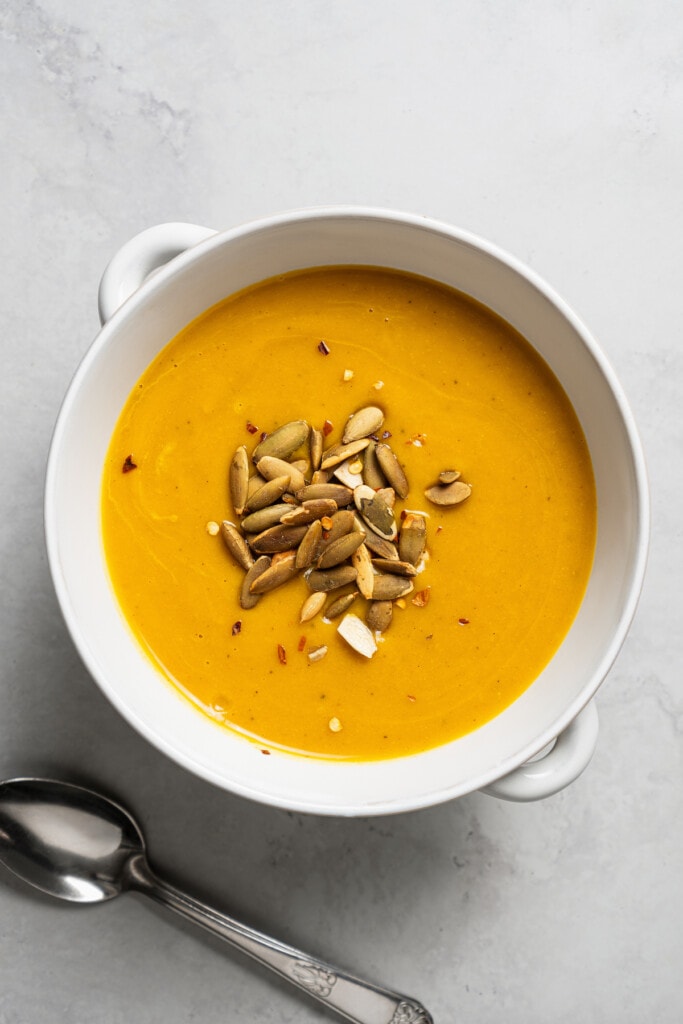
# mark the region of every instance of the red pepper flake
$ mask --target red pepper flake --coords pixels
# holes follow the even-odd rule
[[[436,534],[438,534],[443,531],[443,526],[441,525],[439,525],[436,530]]]
[[[281,664],[286,666],[287,662],[286,651],[282,644],[277,644],[277,650],[278,658]]]
[[[407,695],[408,700],[414,703],[415,701],[416,703],[416,697],[410,694]]]
[[[127,473],[137,468],[137,464],[132,460],[132,455],[128,455],[125,459],[122,468],[122,473]]]
[[[416,593],[411,603],[417,607],[425,607],[428,603],[430,598],[431,588],[427,587]]]
[[[268,435],[267,432],[263,431],[260,435],[260,442],[262,443],[266,439]]]
[[[461,617],[457,620],[459,624],[464,626],[470,623],[469,619],[465,617]]]
[[[324,340],[321,340],[318,346],[318,351],[322,354],[326,356],[330,354],[330,349]]]
[[[261,751],[260,751],[263,755],[270,756],[271,752],[269,750],[265,749],[261,749]]]
[[[322,429],[323,436],[327,436],[333,431],[334,427],[333,423],[329,420],[325,420]]]
[[[301,652],[303,651],[306,645],[306,638],[305,636],[301,636],[298,642],[297,650]]]
[[[259,428],[249,421],[246,421],[246,427],[247,431],[251,434],[256,434]]]
[[[242,627],[242,620],[238,620],[232,625],[232,629],[231,631],[233,636],[240,634]]]

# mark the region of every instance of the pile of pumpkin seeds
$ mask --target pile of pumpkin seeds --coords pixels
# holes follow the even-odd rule
[[[237,522],[223,520],[219,530],[232,557],[244,571],[240,589],[240,606],[246,610],[253,608],[263,595],[282,587],[293,578],[302,574],[311,592],[300,611],[300,622],[309,621],[322,612],[326,620],[341,619],[337,632],[359,653],[370,658],[377,650],[376,638],[391,626],[394,604],[414,591],[414,579],[422,565],[426,549],[426,515],[417,511],[404,511],[396,518],[396,501],[409,497],[409,484],[400,461],[387,440],[390,431],[382,431],[385,413],[377,406],[366,406],[354,412],[346,421],[340,441],[324,447],[333,426],[327,421],[322,431],[312,427],[304,420],[294,420],[261,437],[250,457],[245,444],[236,449],[229,467],[229,491]],[[461,503],[472,491],[455,470],[443,470],[436,482],[424,492],[429,502],[444,507]],[[364,619],[350,611],[360,595],[365,601]],[[309,651],[309,660],[318,661],[326,652],[326,646]],[[415,604],[426,604],[428,589],[422,596]]]

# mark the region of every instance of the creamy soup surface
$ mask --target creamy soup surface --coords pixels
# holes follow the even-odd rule
[[[172,685],[222,726],[243,732],[263,747],[332,758],[381,759],[432,748],[472,731],[501,712],[533,682],[559,646],[578,610],[591,569],[596,531],[596,498],[589,452],[574,410],[549,368],[519,334],[490,311],[456,291],[407,274],[371,268],[330,267],[291,273],[251,287],[208,310],[173,338],[139,380],[116,425],[104,471],[102,498],[103,540],[113,587],[125,618],[140,644]],[[395,506],[427,513],[427,553],[411,593],[394,606],[393,620],[369,660],[352,649],[321,614],[302,624],[298,617],[309,590],[303,575],[263,596],[253,609],[242,609],[238,595],[244,573],[206,524],[237,519],[228,499],[228,469],[234,450],[244,443],[251,454],[261,434],[299,418],[320,429],[327,420],[334,427],[325,443],[338,442],[349,414],[367,405],[382,407],[389,443],[405,468],[411,492]],[[470,498],[449,509],[432,505],[423,494],[444,469],[457,469],[473,489]],[[348,611],[363,619],[368,605],[360,595]],[[328,647],[324,657],[312,662],[307,655],[320,644]],[[428,602],[413,602],[426,591]]]

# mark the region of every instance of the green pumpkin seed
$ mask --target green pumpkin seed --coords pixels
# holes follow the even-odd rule
[[[250,588],[250,593],[258,595],[269,592],[284,584],[296,576],[299,571],[295,564],[296,551],[286,553],[275,562],[274,558],[269,567],[252,582]]]
[[[415,566],[407,561],[380,558],[373,560],[373,566],[378,572],[407,577],[413,577],[417,575],[417,570]]]
[[[355,581],[357,573],[355,569],[351,566],[338,566],[333,568],[318,570],[311,570],[306,575],[306,580],[309,587],[312,591],[327,592],[338,588]]]
[[[332,567],[340,564],[350,557],[363,542],[363,537],[360,533],[350,532],[325,545],[322,553],[316,563],[318,568],[323,569]]]
[[[289,509],[282,517],[280,521],[284,524],[291,525],[301,525],[310,523],[324,516],[331,516],[337,511],[337,503],[332,499],[316,499],[303,502],[301,506]]]
[[[321,549],[323,533],[323,528],[320,520],[316,519],[307,529],[296,553],[296,564],[298,569],[307,569],[312,565],[319,555]]]
[[[346,612],[354,602],[358,594],[357,590],[337,598],[330,603],[325,610],[323,617],[328,620],[333,620]]]
[[[343,507],[350,504],[353,500],[353,492],[348,488],[340,484],[325,483],[307,485],[296,493],[296,498],[301,502],[322,498],[330,498],[336,501],[338,507]]]
[[[261,595],[252,593],[250,588],[252,584],[265,570],[269,568],[271,561],[270,557],[265,554],[256,559],[251,567],[246,573],[243,579],[240,591],[240,606],[244,609],[252,609],[258,602]]]
[[[393,616],[393,603],[389,600],[378,600],[370,602],[366,616],[366,622],[369,628],[374,631],[384,633],[390,627]]]
[[[287,551],[297,547],[306,533],[308,528],[304,526],[288,526],[281,523],[264,531],[251,539],[249,543],[252,551],[260,554]]]
[[[405,473],[393,449],[387,443],[378,443],[375,450],[377,460],[381,469],[390,485],[401,499],[405,499],[409,492],[409,484]]]
[[[397,526],[392,512],[381,497],[369,487],[364,484],[354,489],[353,495],[355,504],[363,519],[371,529],[386,540],[393,541],[397,535]]]
[[[371,441],[364,453],[363,458],[363,479],[365,484],[376,490],[383,488],[387,482],[379,464],[376,453],[377,442]]]
[[[412,513],[408,513],[402,523],[398,541],[398,551],[400,560],[417,566],[425,551],[426,539],[426,521],[424,516]]]
[[[290,512],[292,507],[288,504],[284,503],[277,503],[258,510],[246,516],[242,519],[241,526],[244,531],[248,533],[259,533],[281,522],[282,516]]]
[[[260,459],[265,456],[270,456],[281,459],[287,459],[308,440],[310,428],[306,420],[296,420],[285,424],[275,430],[259,443],[253,453],[252,458],[253,462],[257,464]]]
[[[414,588],[411,580],[402,577],[391,575],[377,575],[374,580],[372,599],[380,601],[388,600],[390,601],[398,599],[412,592]]]
[[[248,513],[252,513],[272,504],[276,503],[289,487],[289,476],[281,476],[266,482],[248,498],[246,505],[244,510]]]
[[[221,534],[226,547],[238,565],[246,571],[252,567],[254,560],[247,544],[244,538],[237,527],[228,520],[224,520],[221,524]]]

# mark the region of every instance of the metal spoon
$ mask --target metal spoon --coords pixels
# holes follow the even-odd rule
[[[16,875],[46,893],[76,903],[104,902],[129,890],[145,894],[219,936],[356,1024],[434,1024],[429,1013],[416,1001],[364,981],[259,932],[210,907],[157,878],[147,863],[143,835],[133,818],[120,805],[88,789],[53,780],[22,778],[0,782],[0,859]]]

